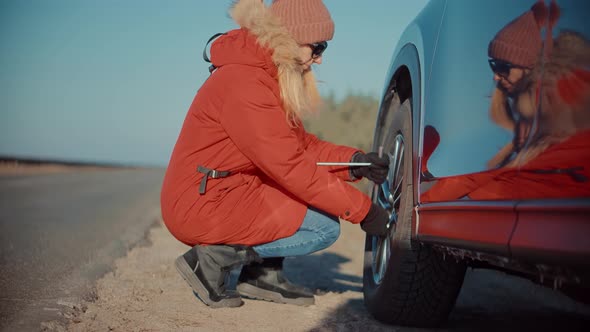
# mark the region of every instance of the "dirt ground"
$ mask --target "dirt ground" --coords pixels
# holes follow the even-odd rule
[[[342,237],[328,249],[309,256],[287,259],[285,265],[286,273],[291,280],[317,289],[316,305],[303,307],[245,299],[245,304],[239,308],[210,309],[200,302],[174,268],[173,260],[189,248],[174,239],[162,224],[152,229],[149,236],[152,245],[135,248],[125,257],[116,262],[114,271],[101,279],[97,285],[96,300],[80,306],[70,314],[69,331],[273,331],[329,331],[352,330],[379,331],[392,329],[373,320],[364,308],[362,301],[362,262],[364,235],[357,225],[342,222]],[[47,330],[56,329],[46,324]],[[232,276],[235,282],[236,272]]]

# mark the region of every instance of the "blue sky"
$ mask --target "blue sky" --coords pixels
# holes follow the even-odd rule
[[[237,28],[227,14],[231,0],[178,0],[174,1],[136,0],[119,1],[115,0],[2,0],[0,4],[0,94],[0,155],[85,161],[111,162],[161,166],[166,166],[187,110],[197,90],[208,76],[207,65],[200,57],[206,40],[215,33]],[[366,1],[324,0],[336,24],[335,38],[324,55],[323,64],[316,68],[322,94],[333,92],[338,98],[350,92],[379,96],[394,47],[404,28],[425,5],[426,0],[372,0]]]

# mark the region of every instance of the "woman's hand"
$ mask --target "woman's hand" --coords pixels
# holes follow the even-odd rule
[[[370,209],[365,218],[361,221],[360,226],[367,234],[375,236],[386,236],[389,230],[387,226],[389,222],[390,218],[389,213],[383,208],[377,204],[373,203]]]
[[[383,183],[386,179],[389,169],[389,157],[386,155],[381,157],[375,152],[371,152],[366,154],[358,152],[353,155],[351,162],[369,162],[372,164],[369,166],[357,166],[351,167],[351,171],[352,175],[358,178],[364,177],[377,184]]]

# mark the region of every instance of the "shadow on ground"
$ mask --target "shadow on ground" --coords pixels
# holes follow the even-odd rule
[[[284,266],[285,276],[293,283],[315,290],[318,295],[328,292],[342,293],[347,291],[358,292],[362,292],[362,278],[354,275],[339,272],[341,265],[350,261],[350,259],[340,255],[328,252],[306,256],[292,257],[285,258]],[[230,288],[235,287],[241,269],[231,271],[230,284]],[[313,270],[313,275],[308,272]]]
[[[463,287],[447,323],[437,329],[421,329],[387,325],[375,321],[365,307],[362,299],[351,299],[326,316],[323,321],[315,327],[311,331],[425,331],[578,331],[588,331],[590,327],[590,307],[574,301],[560,293],[537,285],[527,280],[488,270],[471,270],[467,273]],[[338,285],[337,281],[333,284],[327,286],[336,288]],[[324,277],[330,279],[329,274]]]
[[[350,261],[350,259],[335,253],[325,252],[320,254],[288,258],[285,261],[285,272],[289,280],[293,282],[321,292],[343,292],[347,291],[362,292],[362,278],[358,276],[343,273],[339,272],[341,265]],[[309,271],[313,271],[313,275],[309,275]]]

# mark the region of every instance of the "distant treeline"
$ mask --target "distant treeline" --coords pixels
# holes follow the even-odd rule
[[[127,168],[132,169],[139,168],[143,168],[145,167],[134,166],[122,164],[112,163],[97,162],[75,161],[64,160],[54,159],[38,158],[26,157],[4,156],[0,156],[0,164],[17,165],[39,166],[44,165],[60,165],[74,167],[88,167],[111,168]]]
[[[319,114],[310,116],[303,121],[306,130],[316,135],[320,138],[341,145],[346,145],[355,147],[366,151],[370,151],[372,146],[373,134],[379,103],[378,99],[372,96],[357,94],[350,94],[339,100],[332,95],[325,96]]]

